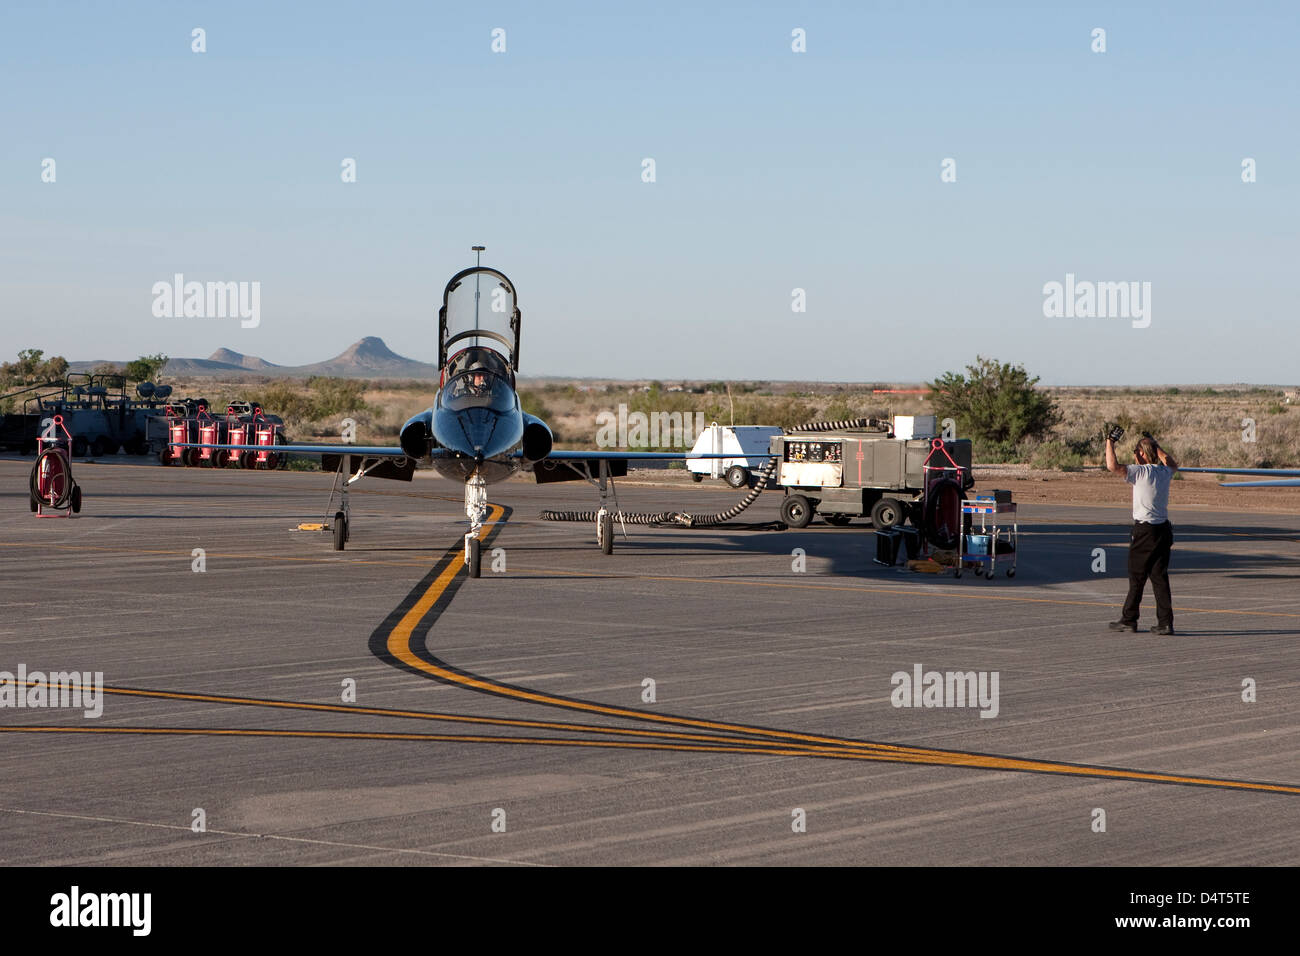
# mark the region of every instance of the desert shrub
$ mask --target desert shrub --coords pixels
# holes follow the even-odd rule
[[[525,413],[548,421],[553,415],[552,410],[545,402],[537,391],[530,389],[522,389],[517,392],[521,407]]]
[[[362,398],[368,384],[364,380],[313,376],[307,380],[307,386],[311,394],[311,404],[315,418],[323,418],[339,414],[363,412],[368,408]]]
[[[967,366],[967,375],[949,372],[930,384],[929,398],[939,419],[950,417],[955,420],[958,434],[987,442],[990,449],[999,446],[1015,446],[1025,439],[1046,437],[1061,420],[1061,413],[1049,395],[1036,387],[1037,377],[1030,377],[1023,366],[1014,366],[980,356],[974,365]]]
[[[1063,440],[1050,440],[1039,445],[1033,451],[1030,463],[1034,469],[1052,469],[1066,471],[1081,471],[1085,463],[1083,456]]]

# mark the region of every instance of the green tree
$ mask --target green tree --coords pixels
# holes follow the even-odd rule
[[[156,381],[169,360],[168,356],[161,353],[149,356],[142,356],[136,360],[127,363],[125,370],[125,375],[129,382]]]
[[[1025,439],[1046,437],[1061,420],[1062,414],[1050,397],[1036,387],[1038,377],[1030,377],[1024,367],[977,356],[976,364],[967,366],[967,375],[951,372],[928,384],[930,402],[940,418],[953,418],[959,435],[979,439],[1005,447],[1013,447]]]
[[[0,365],[0,380],[6,386],[15,386],[63,379],[67,375],[68,363],[62,356],[55,356],[45,360],[43,350],[35,349],[27,349],[19,352],[17,362],[6,362]]]

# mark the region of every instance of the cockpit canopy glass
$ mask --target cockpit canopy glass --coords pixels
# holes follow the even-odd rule
[[[517,401],[515,391],[504,378],[485,368],[476,367],[449,377],[440,394],[439,402],[442,407],[452,411],[460,411],[472,408],[487,408],[500,413],[508,413],[515,410]]]
[[[518,334],[518,312],[514,289],[498,272],[484,268],[472,270],[450,284],[445,292],[441,333],[443,354],[447,355],[466,347],[484,347],[500,352],[512,366],[516,365]]]

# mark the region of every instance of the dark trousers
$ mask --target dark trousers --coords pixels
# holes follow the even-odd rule
[[[1157,608],[1157,625],[1173,627],[1173,617],[1168,576],[1168,568],[1173,540],[1171,522],[1157,525],[1136,522],[1133,527],[1128,561],[1129,589],[1121,617],[1122,622],[1136,625],[1146,581],[1150,579]]]

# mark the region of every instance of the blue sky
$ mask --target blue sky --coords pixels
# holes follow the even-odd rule
[[[534,4],[7,3],[1,40],[0,357],[33,346],[74,359],[204,355],[224,346],[287,365],[320,360],[371,334],[405,355],[432,361],[440,289],[478,242],[517,285],[523,316],[523,375],[921,381],[986,355],[1023,363],[1046,383],[1296,382],[1299,347],[1294,289],[1300,250],[1300,6],[1283,3],[978,4],[863,0],[859,3]],[[188,279],[261,282],[261,325],[245,330],[237,319],[153,317],[151,286],[180,272]],[[1123,318],[1044,318],[1042,286],[1069,273],[1082,280],[1151,282],[1151,327],[1139,329]],[[207,53],[190,52],[192,28],[206,29]],[[356,158],[357,183],[340,182],[343,158]],[[1244,157],[1256,159],[1258,182],[1240,181]],[[40,182],[43,158],[56,159],[57,182]],[[957,182],[940,182],[941,161],[956,159]],[[792,29],[806,30],[807,53],[791,52]],[[791,312],[792,289],[806,289],[807,312]],[[506,53],[491,52],[492,29],[506,30]],[[1091,51],[1093,28],[1106,29],[1106,53]],[[641,182],[644,157],[656,160],[656,182]]]

